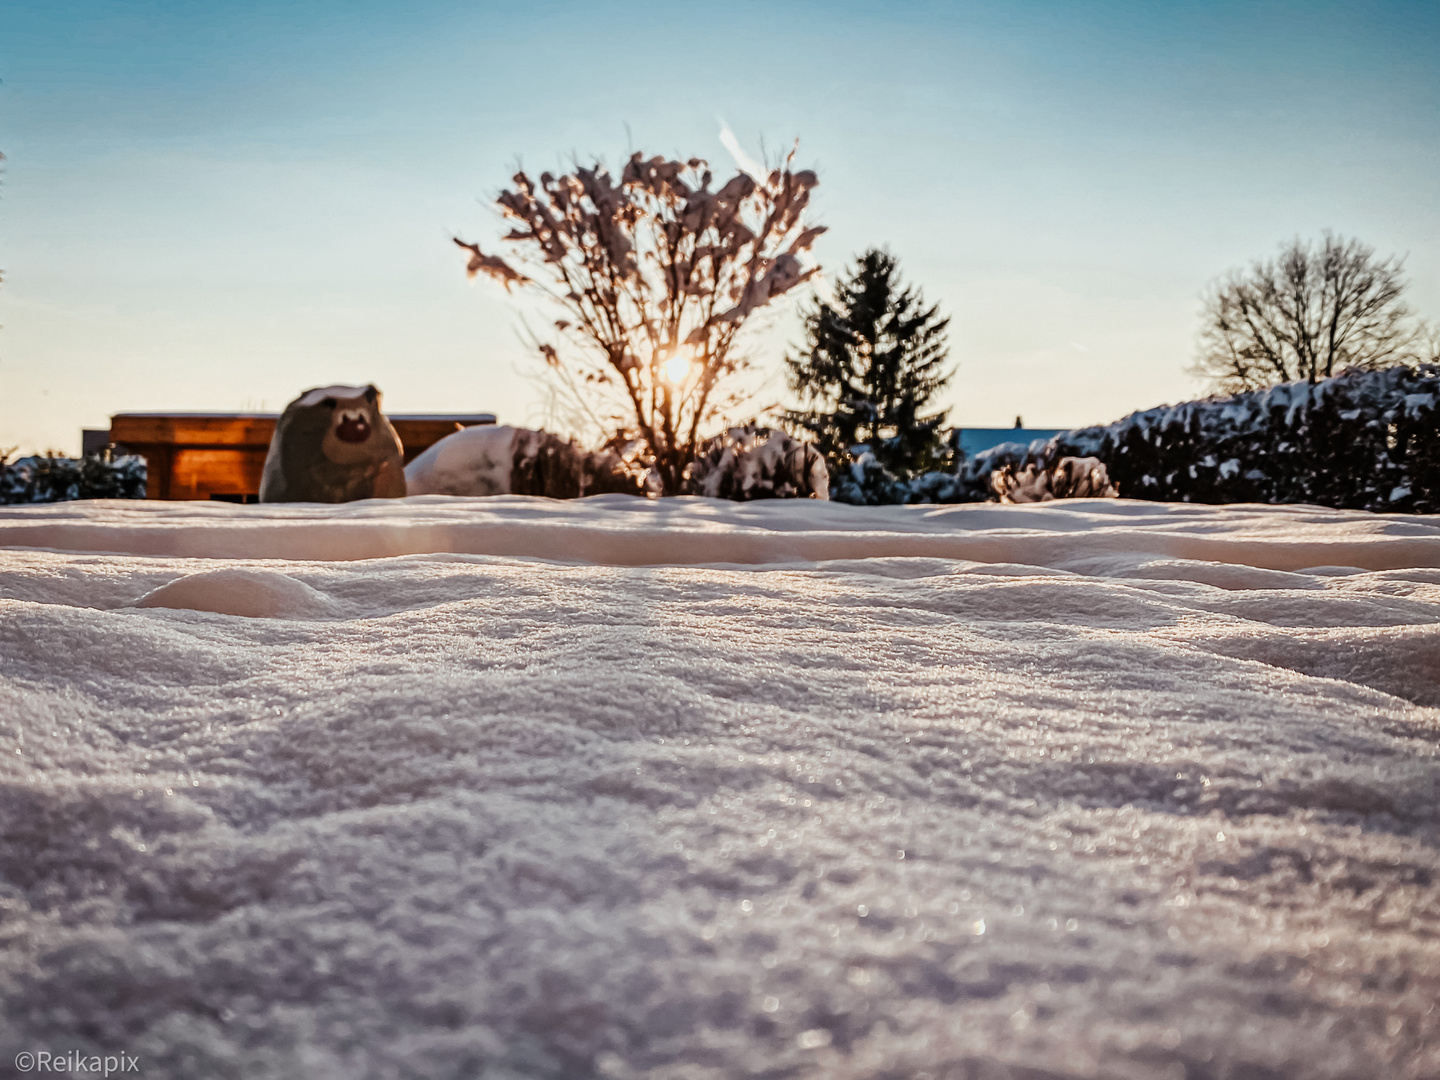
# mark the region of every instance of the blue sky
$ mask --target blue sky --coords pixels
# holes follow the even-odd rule
[[[542,395],[516,331],[516,308],[498,287],[466,284],[450,235],[492,239],[498,226],[486,203],[520,161],[536,170],[595,154],[617,164],[632,148],[732,162],[717,138],[722,116],[753,154],[801,139],[800,160],[818,169],[817,218],[832,228],[815,251],[832,272],[869,244],[889,244],[910,279],[953,316],[952,420],[962,424],[1056,427],[1098,422],[1201,390],[1189,374],[1200,294],[1208,281],[1294,237],[1330,228],[1408,257],[1411,305],[1440,320],[1440,4],[826,3],[337,3],[11,2],[0,7],[0,269],[0,446],[78,448],[79,430],[124,409],[276,409],[308,385],[374,380],[394,411],[491,409],[511,423],[539,422]],[[756,363],[773,373],[796,326],[782,318],[754,342]],[[778,375],[761,398],[784,396]]]

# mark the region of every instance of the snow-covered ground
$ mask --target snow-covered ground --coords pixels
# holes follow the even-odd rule
[[[125,1050],[148,1078],[667,1078],[1434,1078],[1440,1060],[1440,520],[1290,507],[1195,507],[1102,500],[1032,506],[862,507],[803,503],[422,498],[327,507],[99,502],[0,510],[0,986],[4,1051]]]

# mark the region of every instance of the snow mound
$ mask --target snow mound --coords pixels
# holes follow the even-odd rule
[[[407,488],[410,495],[492,496],[510,493],[514,452],[515,428],[507,426],[480,425],[461,429],[436,442],[415,458],[405,469]]]
[[[812,502],[429,497],[321,507],[104,503],[5,510],[0,521],[0,1042],[17,1051],[134,1054],[145,1078],[242,1077],[246,1080],[647,1080],[984,1078],[988,1080],[1422,1080],[1440,1072],[1440,520],[1302,507],[1199,507],[1098,500],[1017,506],[859,507]]]
[[[1203,634],[1196,637],[1195,645],[1229,656],[1261,662],[1312,676],[1356,683],[1423,706],[1440,707],[1440,626],[1426,625],[1391,628],[1364,627],[1299,631],[1289,635],[1257,635],[1252,632]]]
[[[291,618],[320,617],[332,613],[332,606],[324,594],[289,575],[271,570],[249,569],[220,569],[188,575],[152,590],[136,601],[136,606],[143,608],[179,608],[256,618]]]

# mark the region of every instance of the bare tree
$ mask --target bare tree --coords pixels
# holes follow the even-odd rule
[[[712,192],[712,174],[703,159],[674,160],[633,154],[616,183],[600,162],[559,176],[542,173],[538,185],[520,171],[496,202],[515,227],[502,239],[509,247],[506,258],[484,254],[478,245],[455,238],[470,254],[467,271],[545,294],[560,310],[552,341],[532,340],[561,382],[586,408],[610,410],[598,420],[633,427],[646,444],[665,494],[678,494],[702,438],[702,428],[735,404],[734,377],[749,365],[735,338],[748,316],[814,276],[819,267],[803,268],[800,257],[825,229],[805,226],[803,217],[817,179],[813,172],[793,170],[794,151],[763,179],[740,173]]]
[[[1195,372],[1210,379],[1221,390],[1232,392],[1296,380],[1318,381],[1349,367],[1371,369],[1418,361],[1423,325],[1415,322],[1404,302],[1403,258],[1393,256],[1377,261],[1374,249],[1356,240],[1338,237],[1326,232],[1319,246],[1297,240],[1282,248],[1279,257],[1230,274],[1213,284],[1206,297]]]
[[[1435,365],[1440,365],[1440,324],[1432,323],[1421,323],[1418,338],[1418,356],[1423,363]]]

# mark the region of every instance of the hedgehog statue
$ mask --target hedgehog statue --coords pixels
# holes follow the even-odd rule
[[[371,498],[405,497],[406,487],[400,439],[380,409],[380,394],[373,384],[364,387],[336,386],[311,389],[287,405],[277,423],[264,466],[260,491],[260,502],[309,502],[336,503]]]

